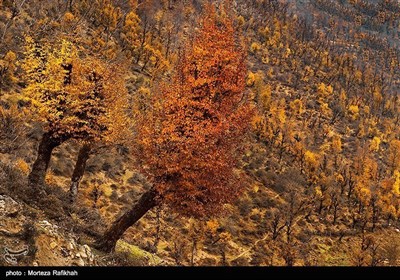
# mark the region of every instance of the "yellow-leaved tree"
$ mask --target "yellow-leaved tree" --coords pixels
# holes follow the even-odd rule
[[[114,142],[122,138],[126,131],[128,119],[126,114],[127,94],[123,77],[122,65],[108,63],[98,58],[83,56],[71,42],[64,40],[52,44],[35,42],[32,38],[26,37],[25,56],[22,66],[25,73],[26,83],[23,93],[31,102],[33,118],[43,125],[44,133],[39,145],[37,158],[28,177],[30,185],[36,190],[40,190],[44,183],[45,176],[51,157],[53,149],[69,139],[77,140],[90,147],[91,144],[102,141],[109,142]],[[77,166],[73,176],[72,181],[78,183],[83,174],[86,161],[81,159],[81,165]],[[76,196],[77,184],[72,189]]]

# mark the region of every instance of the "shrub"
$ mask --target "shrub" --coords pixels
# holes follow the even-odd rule
[[[19,159],[16,160],[15,164],[15,168],[19,170],[26,176],[28,175],[30,171],[30,167],[29,166],[24,160],[19,158]]]
[[[24,139],[26,133],[26,129],[23,121],[23,117],[22,113],[18,110],[16,106],[13,106],[8,109],[6,109],[0,106],[0,153],[9,153],[16,150],[21,147],[24,143],[23,139]]]
[[[256,43],[258,42],[254,42],[252,43],[250,48],[252,53],[257,53],[261,48],[260,44]]]

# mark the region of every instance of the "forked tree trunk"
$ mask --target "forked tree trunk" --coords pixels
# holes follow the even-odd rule
[[[148,212],[149,210],[158,205],[156,198],[156,192],[153,187],[141,196],[137,203],[133,205],[133,207],[118,218],[113,222],[110,228],[106,231],[102,237],[98,239],[94,247],[105,252],[109,252],[113,250],[117,242],[122,236],[128,228],[134,224]]]
[[[84,144],[80,149],[78,154],[78,158],[72,175],[70,189],[69,195],[71,203],[74,203],[76,199],[80,182],[84,174],[86,166],[87,160],[89,159],[92,146],[89,144]]]
[[[43,187],[45,180],[46,173],[48,168],[51,156],[53,149],[60,145],[63,142],[54,140],[51,136],[51,133],[47,132],[43,134],[42,139],[39,145],[37,158],[34,163],[31,171],[28,177],[28,181],[30,186],[37,189]]]

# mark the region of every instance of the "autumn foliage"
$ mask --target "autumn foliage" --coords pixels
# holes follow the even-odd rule
[[[219,213],[225,203],[232,202],[242,190],[245,181],[239,169],[240,152],[253,111],[245,94],[245,54],[236,38],[233,24],[227,17],[217,14],[214,7],[209,6],[202,19],[200,29],[192,42],[186,44],[180,55],[176,70],[170,81],[165,81],[160,84],[153,96],[150,108],[137,114],[135,145],[140,168],[147,176],[153,187],[142,195],[138,202],[116,220],[98,241],[97,247],[106,251],[112,250],[116,242],[124,233],[131,226],[152,208],[161,204],[167,205],[174,211],[187,216],[200,217]]]
[[[24,62],[22,66],[26,74],[26,81],[27,85],[24,91],[26,99],[30,101],[32,109],[32,117],[43,124],[45,133],[39,146],[38,157],[32,169],[30,176],[30,183],[36,185],[41,185],[51,156],[52,149],[70,139],[74,139],[85,143],[104,142],[112,142],[122,138],[126,130],[128,121],[126,112],[127,100],[127,93],[124,83],[121,65],[107,63],[95,57],[81,57],[78,48],[66,39],[51,47],[47,44],[35,42],[32,38],[27,37],[26,42]]]
[[[80,58],[77,47],[68,41],[64,40],[55,47],[51,48],[45,45],[40,45],[27,38],[26,51],[26,56],[23,66],[27,74],[27,86],[24,92],[32,103],[36,118],[44,124],[46,131],[51,132],[53,138],[71,138],[88,141],[98,141],[102,139],[117,137],[117,133],[122,131],[127,122],[125,111],[127,103],[127,94],[120,65],[110,65],[103,61],[94,57],[88,57]]]
[[[91,265],[116,264],[125,258],[117,241],[130,243],[158,256],[168,265],[267,265],[358,265],[399,265],[400,223],[400,7],[397,0],[225,0],[221,1],[131,0],[29,0],[0,0],[0,193],[13,199],[25,209],[14,215],[0,215],[0,224],[7,219],[22,229],[32,220],[32,228],[40,228],[44,219],[68,230],[80,241],[103,251],[115,250],[116,254],[97,256]],[[29,252],[38,251],[35,258],[18,258],[18,265],[42,263],[42,242],[33,237]],[[0,238],[7,247],[28,234],[0,229]],[[60,256],[71,265],[80,260],[68,245],[68,252],[49,254],[53,265]],[[27,219],[28,204],[39,219]]]
[[[218,16],[214,8],[209,8],[202,22],[201,28],[194,40],[183,48],[176,72],[171,81],[162,83],[154,95],[153,110],[148,112],[138,124],[138,138],[143,169],[156,187],[160,199],[180,213],[197,216],[218,212],[224,203],[230,202],[240,193],[243,180],[238,180],[240,174],[238,170],[238,152],[252,111],[244,91],[246,70],[245,63],[245,54],[236,38],[232,22],[226,17]]]

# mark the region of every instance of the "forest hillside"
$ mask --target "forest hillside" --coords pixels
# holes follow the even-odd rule
[[[400,2],[395,0],[228,0],[224,1],[190,0],[0,0],[0,253],[0,266],[290,266],[400,266]]]

